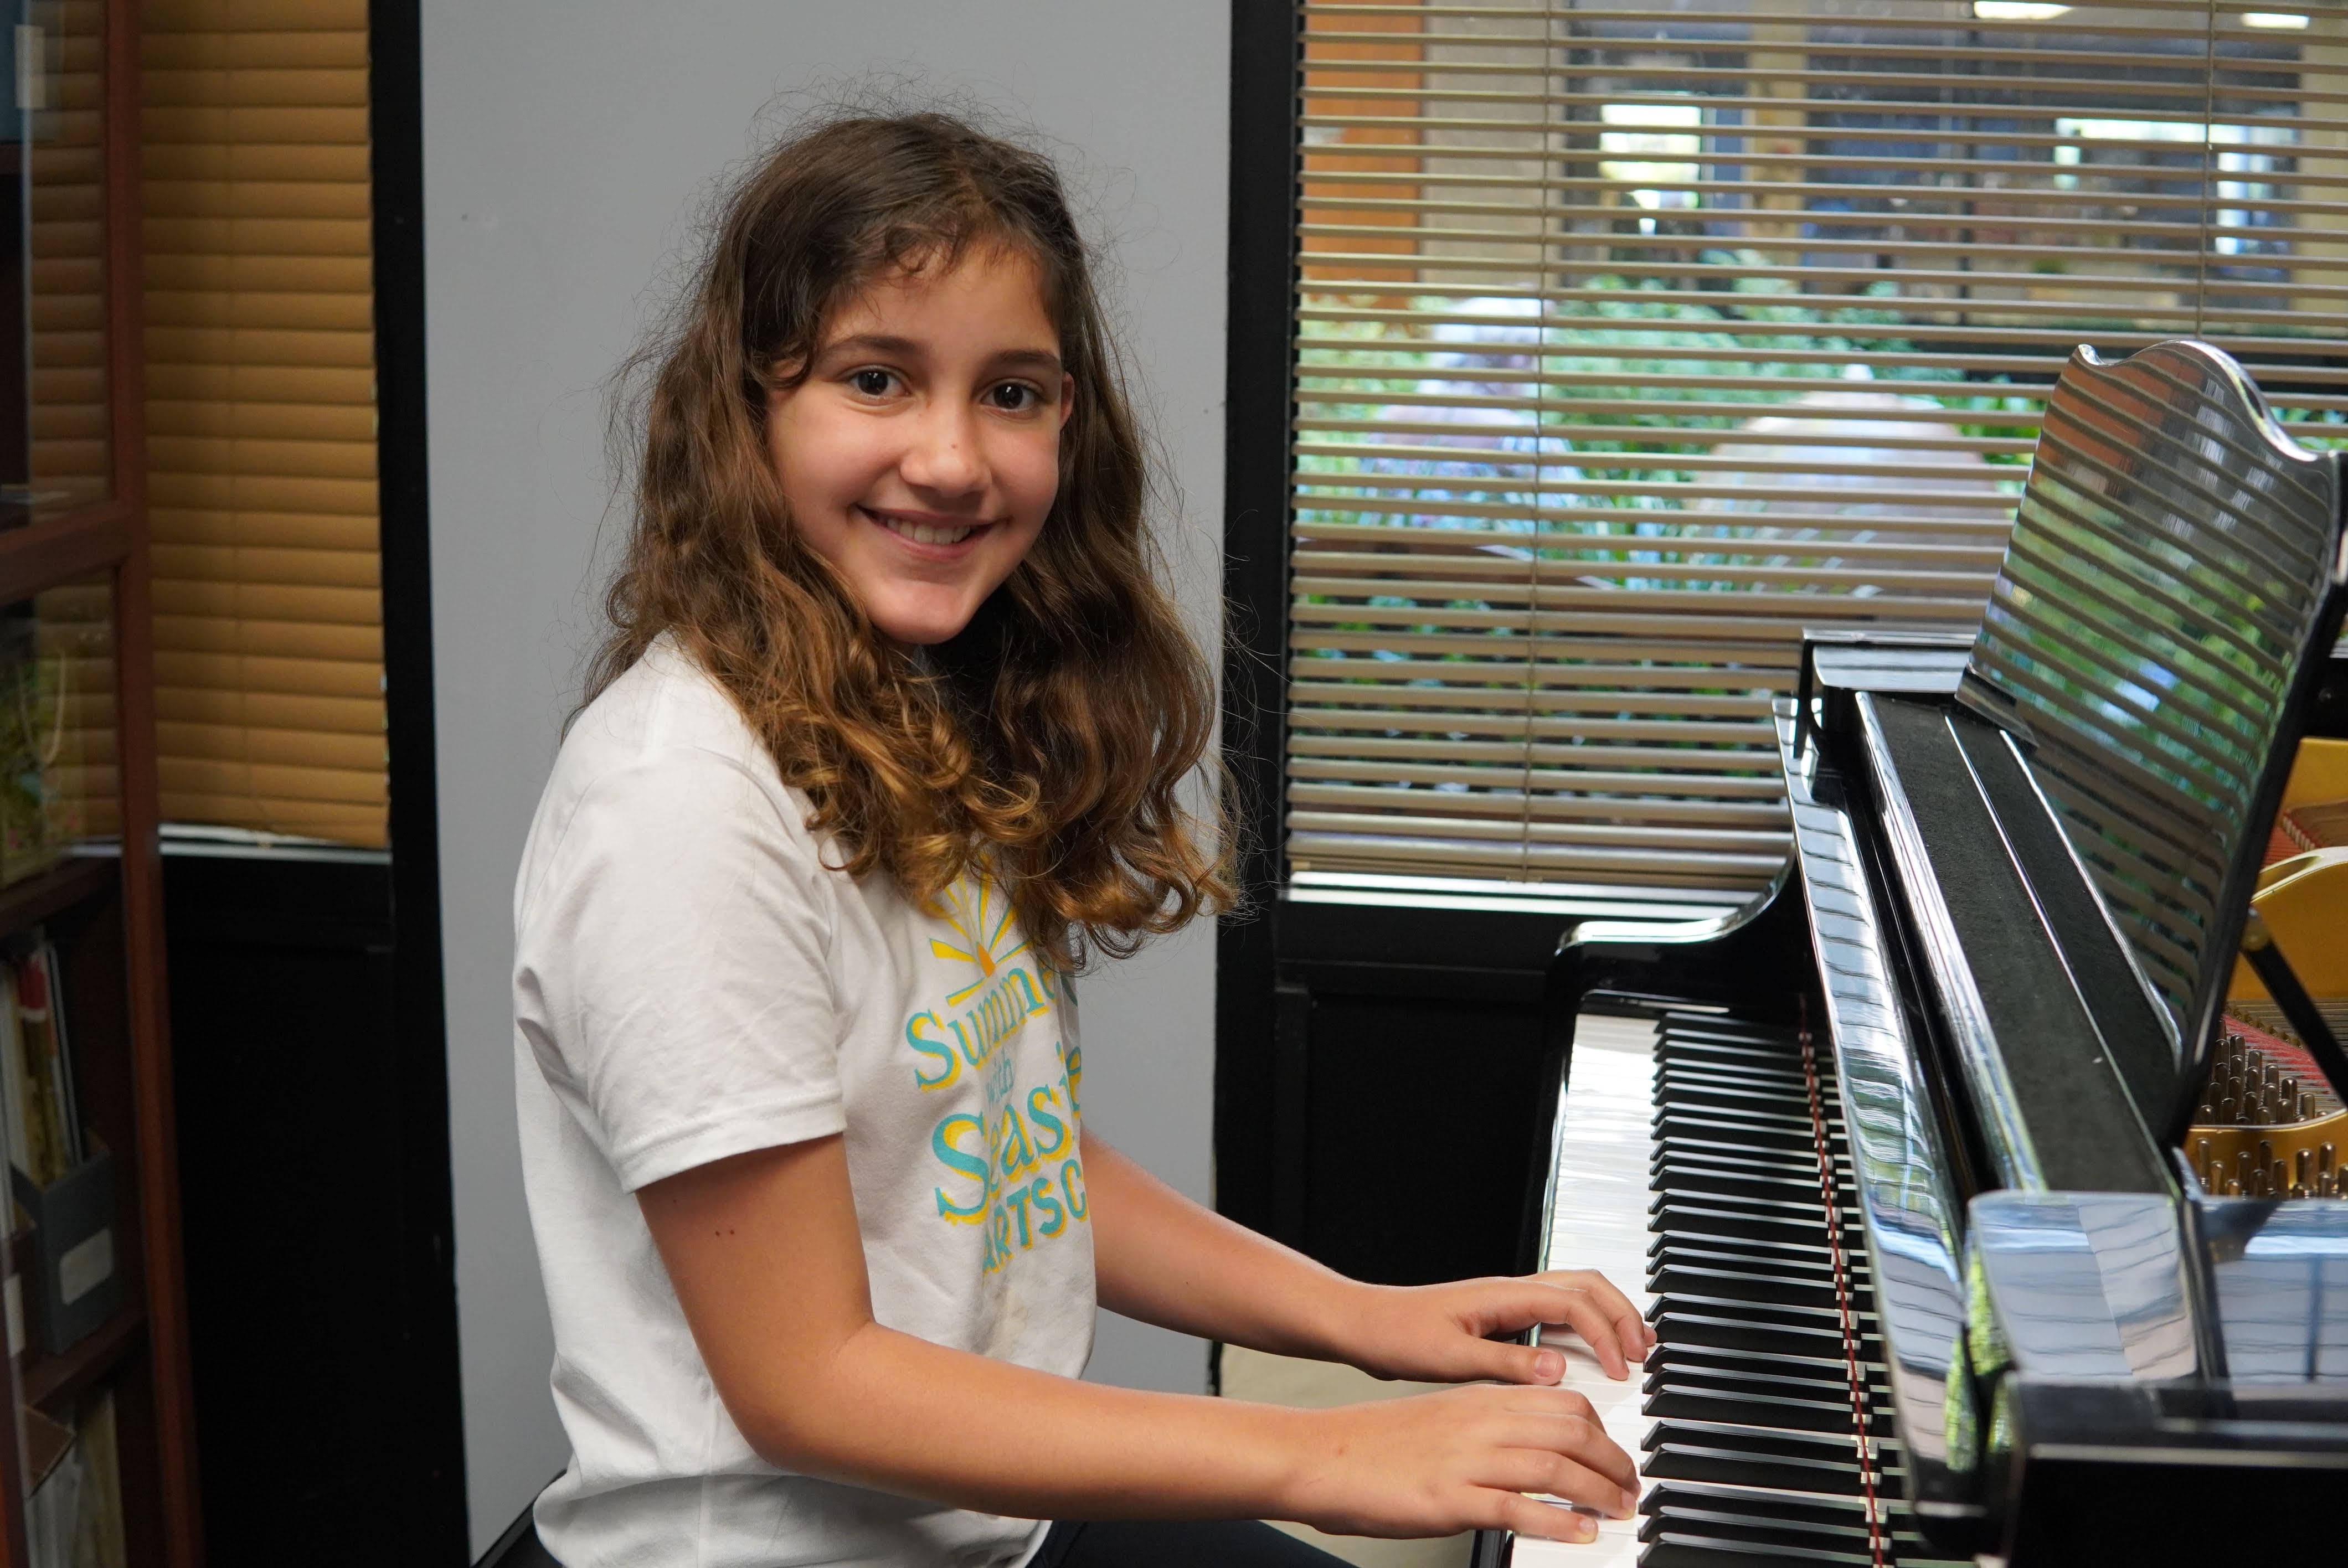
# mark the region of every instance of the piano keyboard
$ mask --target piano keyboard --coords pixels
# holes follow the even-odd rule
[[[1597,1541],[1582,1546],[1519,1539],[1509,1560],[1518,1568],[1779,1568],[1795,1562],[1871,1568],[1959,1568],[1936,1559],[1900,1503],[1901,1470],[1873,1328],[1864,1251],[1848,1179],[1831,1054],[1822,1040],[1807,1054],[1798,1031],[1700,1013],[1673,1013],[1654,1024],[1593,1015],[1580,1019],[1562,1112],[1543,1266],[1598,1267],[1636,1300],[1659,1335],[1639,1380],[1611,1382],[1576,1339],[1565,1342],[1570,1381],[1592,1399],[1610,1435],[1637,1460],[1648,1485],[1636,1521],[1600,1521]]]

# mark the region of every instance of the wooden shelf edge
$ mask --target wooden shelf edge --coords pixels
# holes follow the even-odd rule
[[[0,603],[15,602],[49,587],[112,568],[130,554],[135,538],[133,508],[121,501],[98,502],[58,517],[37,520],[0,532]]]
[[[118,886],[119,860],[113,856],[88,856],[69,854],[56,866],[0,888],[0,939],[12,936]]]
[[[88,1389],[116,1369],[145,1342],[146,1315],[142,1305],[131,1304],[121,1308],[60,1356],[36,1356],[25,1365],[18,1385],[21,1401],[54,1416]]]

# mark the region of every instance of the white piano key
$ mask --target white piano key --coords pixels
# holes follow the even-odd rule
[[[1652,1300],[1645,1288],[1652,1134],[1654,1025],[1649,1020],[1585,1015],[1577,1021],[1575,1045],[1561,1109],[1557,1165],[1544,1268],[1597,1268],[1644,1313]],[[1609,1378],[1576,1337],[1565,1332],[1551,1342],[1568,1357],[1567,1384],[1589,1397],[1609,1435],[1635,1460],[1651,1420],[1642,1414],[1639,1372],[1621,1383]],[[1637,1521],[1599,1520],[1597,1540],[1583,1545],[1518,1538],[1512,1560],[1515,1568],[1628,1568],[1638,1560]]]

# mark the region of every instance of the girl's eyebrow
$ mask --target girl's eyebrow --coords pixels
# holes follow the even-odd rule
[[[820,357],[828,358],[847,352],[870,353],[895,355],[910,355],[918,352],[918,345],[909,339],[893,335],[875,333],[863,333],[842,338],[827,344],[820,352]]]
[[[906,358],[918,356],[922,352],[921,346],[911,339],[885,333],[860,333],[839,339],[822,347],[818,357],[827,361],[846,354],[870,354]],[[989,363],[999,367],[1030,368],[1055,376],[1063,373],[1063,363],[1057,354],[1042,349],[1014,349],[996,354]]]
[[[1030,349],[1007,351],[995,356],[994,363],[998,365],[1032,368],[1055,376],[1064,372],[1063,362],[1057,354],[1044,350]]]

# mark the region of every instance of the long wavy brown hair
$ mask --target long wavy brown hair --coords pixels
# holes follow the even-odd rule
[[[1007,892],[1026,938],[1059,968],[1076,970],[1093,948],[1117,956],[1231,901],[1219,825],[1194,821],[1179,794],[1210,744],[1215,710],[1212,675],[1165,591],[1145,518],[1150,475],[1081,239],[1049,160],[942,114],[839,118],[792,137],[757,163],[727,193],[694,282],[664,329],[633,358],[641,437],[630,539],[605,602],[613,629],[591,668],[590,701],[665,633],[729,692],[850,875],[885,874],[922,903],[980,864]],[[1031,552],[953,641],[909,653],[879,636],[846,582],[792,528],[767,446],[769,396],[803,378],[833,310],[878,277],[953,266],[992,247],[1033,260],[1076,395],[1060,439],[1058,497]]]

